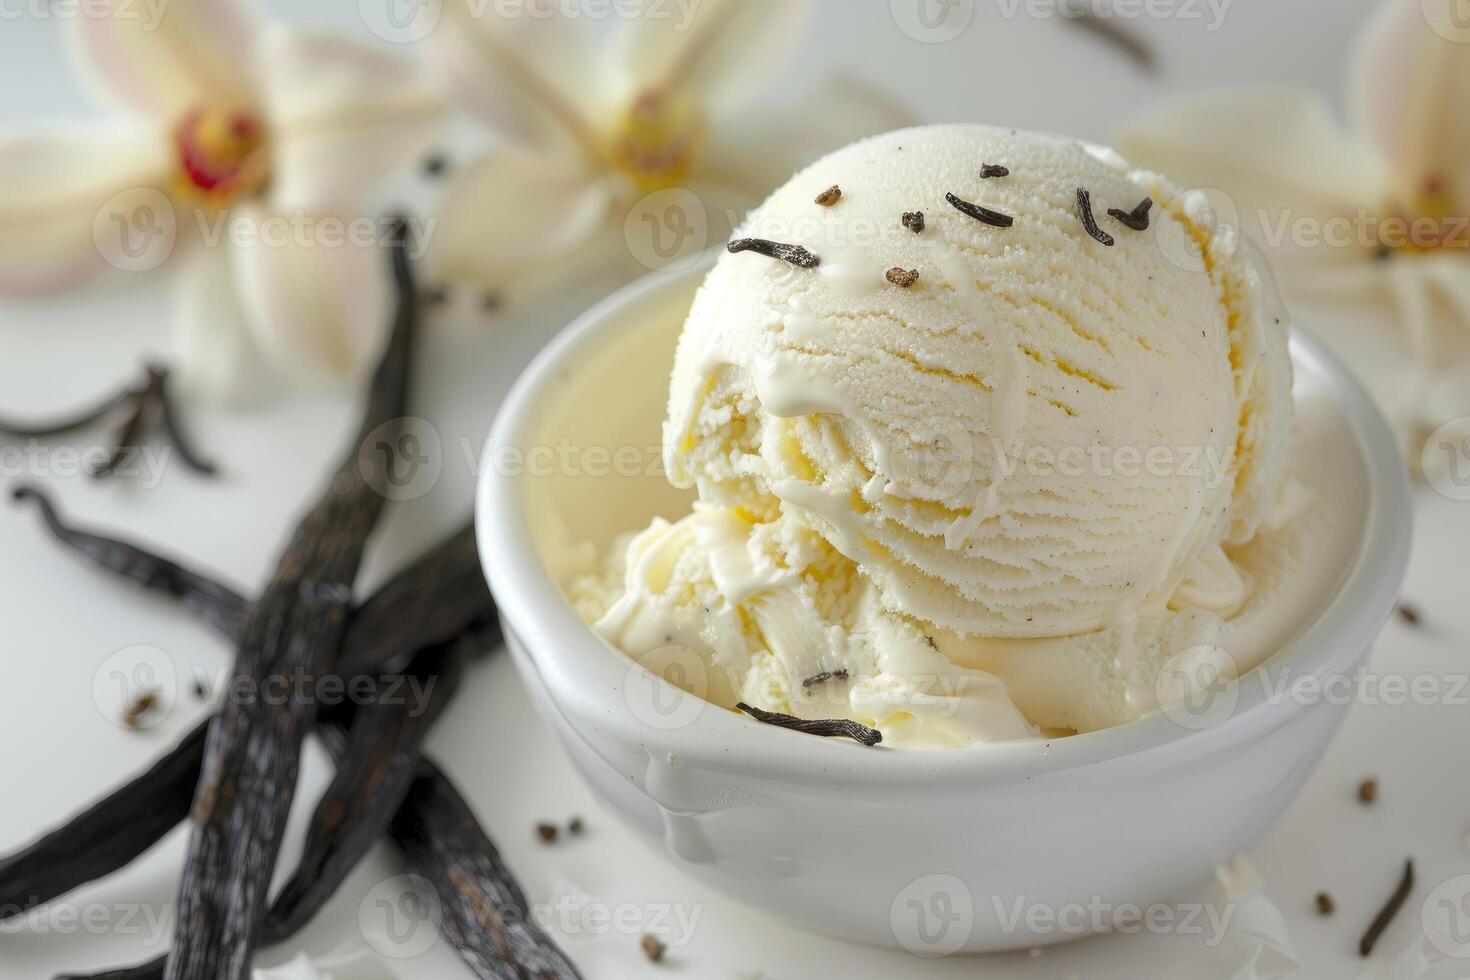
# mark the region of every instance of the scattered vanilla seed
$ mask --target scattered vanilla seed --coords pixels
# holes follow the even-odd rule
[[[981,174],[982,179],[1005,177],[1009,176],[1011,171],[1006,167],[1001,165],[987,164],[982,165]]]
[[[1371,804],[1376,801],[1378,794],[1378,782],[1376,778],[1367,778],[1360,785],[1358,791],[1358,796],[1360,801],[1365,804]]]
[[[558,829],[555,825],[543,822],[536,825],[536,832],[540,839],[545,843],[552,843],[558,838]]]
[[[841,189],[838,185],[834,185],[822,192],[815,199],[815,203],[824,207],[830,207],[836,204],[842,198],[843,194]]]
[[[652,962],[661,962],[667,949],[667,945],[651,934],[643,934],[641,941],[642,949],[646,957]]]
[[[150,689],[142,692],[126,707],[123,717],[124,724],[130,728],[138,728],[145,716],[159,706],[158,691]]]
[[[922,211],[906,212],[902,214],[902,225],[916,234],[922,233],[925,229],[925,217]]]
[[[1319,892],[1315,898],[1315,903],[1318,914],[1324,917],[1331,916],[1335,911],[1335,903],[1329,894],[1325,892]]]
[[[909,288],[916,284],[919,278],[919,272],[915,270],[905,270],[899,267],[895,267],[887,270],[886,277],[890,283],[903,288]]]
[[[1411,627],[1417,627],[1422,625],[1423,619],[1422,615],[1416,606],[1408,603],[1401,603],[1397,609],[1398,614],[1401,620],[1407,625]]]
[[[568,824],[568,831],[573,835],[580,835],[585,831],[585,826],[581,817],[573,817]]]

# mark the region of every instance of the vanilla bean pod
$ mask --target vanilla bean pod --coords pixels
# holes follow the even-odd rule
[[[187,817],[202,762],[207,720],[151,769],[22,851],[0,859],[0,921],[55,899],[84,883],[119,870],[154,844]],[[395,576],[358,610],[357,619],[384,627],[384,634],[349,633],[343,656],[362,675],[398,673],[422,651],[448,642],[434,637],[474,631],[479,642],[491,646],[499,636],[493,603],[477,564],[473,567],[479,599],[477,605],[464,598],[470,584],[445,591],[424,585],[435,570],[458,572],[462,563],[463,535],[459,533]],[[57,518],[51,526],[62,543],[77,548],[104,568],[150,589],[174,596],[226,638],[235,639],[248,607],[247,600],[227,587],[129,544],[70,529]],[[417,582],[419,602],[405,603],[404,597],[413,593]],[[31,490],[29,494],[46,508],[45,498]]]
[[[61,519],[49,498],[38,490],[30,487],[19,487],[12,493],[16,500],[36,502],[49,530],[56,539],[70,549],[80,553],[104,569],[131,580],[150,590],[163,592],[180,600],[190,610],[219,632],[231,638],[238,637],[248,606],[238,594],[169,560],[150,553],[130,543],[74,528]]]
[[[187,466],[203,475],[212,476],[219,472],[216,464],[201,457],[195,449],[192,441],[183,431],[169,387],[170,379],[167,370],[152,368],[149,373],[156,375],[156,404],[158,413],[166,435]]]
[[[559,964],[549,977],[566,978],[578,976],[554,943],[529,922],[529,909],[513,877],[450,779],[426,756],[420,762],[417,776],[388,833],[407,860],[408,870],[434,885],[436,892],[468,893],[469,900],[434,904],[436,923],[445,929],[477,975],[485,978],[535,976],[506,956],[527,955],[527,963]],[[425,621],[443,621],[438,608],[441,590],[433,590],[434,610],[416,609],[403,603],[402,597],[412,593],[412,583],[431,570],[458,569],[468,535],[462,531],[383,587],[363,608],[355,622],[388,624],[394,619],[381,610],[393,609],[404,618],[394,624],[400,636],[420,636],[430,629]],[[460,625],[478,624],[491,637],[499,636],[493,603],[481,577],[477,583],[484,604],[474,615],[465,615]],[[336,758],[342,758],[349,743],[349,729],[335,716],[322,719],[320,731]],[[99,980],[156,980],[163,975],[163,959],[149,964],[98,975]],[[455,826],[458,837],[451,844],[437,848],[421,840],[426,827]],[[503,949],[497,943],[494,923],[508,919],[516,922],[516,941]],[[348,647],[342,662],[362,662],[364,647]],[[395,662],[401,656],[396,650],[379,653],[381,663]],[[220,585],[219,591],[231,596],[243,615],[246,602]],[[466,604],[451,598],[451,609],[463,609]],[[366,633],[349,632],[351,636],[370,636]],[[77,838],[78,845],[92,838]],[[274,932],[267,919],[266,932]],[[145,585],[155,580],[139,579]]]
[[[129,409],[115,438],[113,448],[107,460],[92,471],[94,478],[113,474],[137,449],[143,431],[151,415],[156,415],[169,439],[187,466],[204,475],[215,475],[217,467],[200,456],[182,430],[169,388],[169,374],[167,368],[148,364],[143,384],[127,387],[96,405],[75,415],[47,423],[24,423],[0,419],[0,434],[18,438],[38,439],[68,434],[101,422],[126,405]]]
[[[183,742],[149,770],[69,822],[18,853],[0,860],[0,921],[23,914],[97,878],[124,867],[158,842],[187,816],[204,753],[205,725],[188,734]]]
[[[114,448],[105,462],[91,471],[93,478],[99,478],[112,474],[136,452],[147,416],[154,402],[159,396],[161,375],[149,368],[147,384],[131,402],[131,406],[113,441]]]
[[[69,434],[97,423],[125,404],[138,398],[143,390],[137,386],[129,386],[96,405],[68,417],[41,423],[28,423],[0,418],[0,433],[14,438],[37,439]]]
[[[433,894],[423,896],[440,931],[481,980],[574,980],[580,976],[563,952],[532,921],[528,902],[490,839],[484,834],[465,800],[441,771],[426,756],[420,762],[420,774],[389,830],[414,874],[433,889]]]
[[[348,679],[361,673],[400,673],[419,650],[455,639],[472,623],[489,644],[494,641],[484,631],[495,627],[495,607],[484,580],[472,523],[467,525],[395,576],[354,612],[342,648],[342,659],[336,673]],[[135,544],[68,525],[45,494],[31,486],[15,489],[14,499],[35,502],[55,540],[101,567],[147,588],[173,597],[232,642],[237,640],[249,604],[234,591]],[[421,613],[425,592],[431,592],[436,616],[427,619]]]
[[[211,723],[204,765],[195,796],[188,854],[180,887],[178,918],[165,980],[243,980],[247,975],[299,774],[302,743],[314,721],[315,707],[292,682],[290,697],[228,702]],[[235,664],[235,678],[252,685],[279,679],[319,679],[333,666],[347,628],[353,589],[368,539],[387,501],[363,474],[358,449],[375,431],[392,433],[405,412],[417,315],[412,273],[408,263],[404,224],[395,229],[392,251],[400,302],[390,341],[374,375],[358,438],[332,478],[325,494],[300,522],[270,584],[245,619]]]
[[[463,673],[466,643],[456,641],[419,655],[411,675],[432,685],[425,693],[426,703],[411,709],[382,693],[359,705],[353,714],[345,751],[334,755],[337,768],[334,779],[320,799],[313,815],[300,863],[275,898],[259,939],[270,945],[292,936],[318,913],[388,827],[416,779],[423,741],[458,687]]]
[[[467,624],[473,624],[488,647],[498,640],[498,621],[480,561],[473,524],[468,522],[462,529],[388,582],[355,614],[345,637],[339,673],[348,678],[360,673],[401,673],[418,650],[452,640],[463,634]],[[425,591],[430,592],[439,618],[426,622],[417,612],[423,605]],[[412,630],[404,627],[411,620]]]

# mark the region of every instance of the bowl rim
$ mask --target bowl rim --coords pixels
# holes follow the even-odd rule
[[[688,765],[808,783],[913,788],[938,785],[935,776],[959,777],[977,785],[1014,782],[1018,778],[1130,759],[1143,753],[1204,752],[1280,726],[1310,702],[1269,697],[1266,684],[1243,684],[1266,665],[1324,681],[1354,669],[1393,610],[1407,566],[1411,534],[1411,493],[1396,439],[1364,388],[1322,341],[1293,322],[1291,342],[1292,359],[1319,367],[1328,380],[1336,406],[1350,427],[1367,478],[1368,509],[1353,565],[1339,580],[1336,593],[1311,624],[1237,684],[1238,701],[1228,718],[1214,727],[1188,728],[1159,713],[1126,724],[1058,739],[989,743],[961,749],[866,748],[846,740],[813,738],[764,725],[674,688],[602,640],[581,620],[543,564],[530,529],[526,479],[487,465],[481,474],[476,499],[476,527],[481,560],[512,642],[520,641],[556,709],[593,751],[612,762],[612,744],[637,745],[656,760],[672,754]],[[534,438],[544,403],[555,396],[568,367],[597,353],[610,329],[635,330],[640,320],[624,313],[695,286],[715,259],[713,253],[678,272],[654,272],[608,296],[574,321],[545,347],[515,383],[496,417],[483,458],[495,461],[501,448],[527,444]],[[640,722],[620,692],[629,676],[666,687],[670,700],[693,698],[702,706],[688,725],[664,730]]]

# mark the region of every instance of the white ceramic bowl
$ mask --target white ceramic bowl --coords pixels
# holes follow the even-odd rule
[[[612,810],[707,884],[773,913],[852,940],[907,948],[922,955],[1030,947],[1075,937],[1080,928],[1046,921],[1079,910],[1175,901],[1192,894],[1218,864],[1254,843],[1292,801],[1342,721],[1344,709],[1329,700],[1287,697],[1250,674],[1224,693],[1229,705],[1198,725],[1160,714],[1113,729],[1061,739],[942,751],[876,749],[769,728],[684,693],[607,646],[580,621],[558,584],[592,546],[603,553],[616,532],[642,528],[655,512],[674,518],[687,511],[689,497],[668,487],[655,464],[666,379],[678,330],[706,264],[678,275],[658,274],[617,294],[583,316],[544,351],[518,382],[494,426],[478,500],[479,542],[518,671],[579,769]],[[1354,671],[1391,610],[1405,570],[1410,536],[1410,499],[1394,440],[1362,389],[1316,339],[1298,332],[1293,341],[1300,429],[1339,493],[1334,526],[1344,536],[1341,576],[1300,630],[1265,666],[1276,676],[1324,680]],[[1043,912],[1012,921],[1017,908]]]

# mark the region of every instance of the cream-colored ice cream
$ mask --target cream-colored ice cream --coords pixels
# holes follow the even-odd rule
[[[1253,580],[1236,556],[1278,512],[1292,426],[1291,375],[1282,316],[1230,228],[1213,228],[1199,200],[1097,148],[1053,137],[982,127],[943,126],[896,132],[844,148],[799,174],[750,217],[740,236],[804,248],[795,263],[755,250],[722,256],[693,305],[674,364],[664,442],[669,478],[697,489],[701,504],[689,519],[657,523],[569,591],[607,638],[635,657],[666,647],[694,651],[709,668],[702,695],[727,706],[738,700],[809,717],[857,717],[900,744],[953,745],[1119,723],[1157,706],[1149,694],[1169,658],[1221,642],[1235,618],[1252,608]],[[1107,212],[1132,212],[1146,197],[1153,201],[1147,230]],[[1087,192],[1095,228],[1085,228],[1078,190]]]

